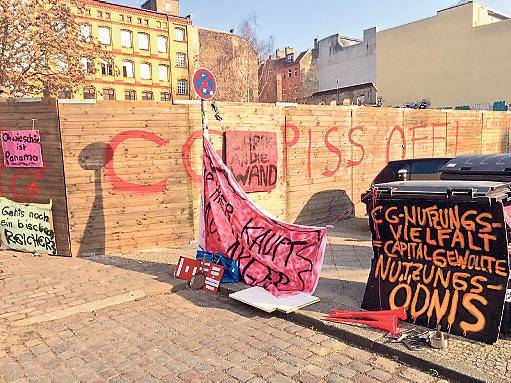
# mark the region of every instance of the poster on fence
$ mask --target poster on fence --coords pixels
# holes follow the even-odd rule
[[[272,132],[232,131],[225,132],[225,162],[233,174],[236,180],[241,186],[245,192],[265,192],[275,189],[277,181],[277,140],[276,133]]]
[[[409,322],[434,329],[440,326],[442,331],[491,344],[498,339],[509,273],[509,265],[505,222],[502,203],[489,203],[442,201],[381,200],[377,202],[371,215],[371,224],[374,256],[362,306],[365,310],[382,310],[406,307]]]
[[[40,142],[40,135],[38,130],[19,130],[15,131],[1,131],[1,141],[5,167],[12,168],[39,168],[43,167],[42,152]]]
[[[52,201],[48,204],[35,204],[17,203],[6,198],[0,196],[0,237],[3,247],[13,250],[35,253],[44,253],[52,255],[56,255],[57,251],[53,226],[52,209]]]
[[[291,296],[303,293],[312,294],[317,286],[323,262],[327,236],[326,228],[311,227],[289,224],[271,217],[256,206],[242,189],[232,174],[212,147],[208,140],[204,138],[203,175],[203,204],[201,214],[200,246],[206,251],[221,254],[237,262],[244,282],[251,286],[261,286],[277,297]]]

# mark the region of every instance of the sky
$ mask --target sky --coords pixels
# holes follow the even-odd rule
[[[232,28],[236,29],[242,19],[254,14],[257,16],[257,30],[260,40],[274,36],[276,48],[292,47],[299,52],[313,47],[314,38],[322,39],[336,33],[362,39],[364,29],[375,27],[382,30],[432,16],[439,10],[456,4],[459,0],[407,0],[243,0],[181,0],[181,16],[192,15],[193,25],[228,31]],[[486,0],[482,2],[494,10],[511,16],[511,0]],[[142,0],[108,0],[116,3],[139,7]]]

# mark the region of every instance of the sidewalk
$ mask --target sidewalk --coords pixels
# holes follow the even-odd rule
[[[185,288],[185,284],[171,277],[169,272],[182,254],[193,258],[196,246],[192,244],[181,248],[156,251],[85,258],[34,257],[27,254],[0,251],[0,343],[8,343],[19,331],[22,326],[68,317],[83,312],[91,312],[107,307]],[[500,339],[496,345],[488,346],[459,338],[453,339],[448,349],[444,351],[425,350],[412,353],[400,344],[385,344],[385,334],[379,331],[361,327],[323,322],[323,318],[330,308],[359,309],[364,293],[372,252],[370,239],[366,220],[353,219],[341,223],[330,232],[331,244],[327,249],[321,280],[315,295],[321,298],[321,302],[284,318],[298,323],[304,324],[382,354],[398,357],[401,361],[425,369],[435,369],[443,376],[460,380],[511,381],[511,339]],[[222,285],[221,292],[227,293],[247,286],[239,285]]]

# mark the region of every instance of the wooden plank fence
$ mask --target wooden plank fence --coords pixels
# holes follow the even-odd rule
[[[202,144],[200,106],[141,101],[129,102],[99,101],[95,104],[77,103],[0,103],[0,130],[30,128],[34,118],[41,135],[45,169],[0,169],[0,189],[2,194],[16,201],[31,202],[47,202],[50,197],[54,202],[54,217],[59,254],[76,256],[94,253],[110,253],[175,246],[197,239]],[[273,132],[277,136],[278,176],[276,187],[270,191],[249,194],[255,203],[277,218],[304,224],[325,225],[349,210],[362,215],[365,207],[360,201],[360,195],[389,160],[405,158],[440,157],[471,153],[504,153],[509,151],[511,113],[499,112],[416,110],[374,108],[347,108],[305,105],[282,107],[270,104],[221,103],[222,122],[210,117],[210,136],[216,150],[222,152],[224,131]]]

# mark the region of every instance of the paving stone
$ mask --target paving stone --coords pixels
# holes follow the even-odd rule
[[[388,381],[392,379],[392,375],[390,373],[380,370],[376,369],[372,369],[366,373],[368,377],[370,377],[382,382],[384,382]]]
[[[363,375],[360,374],[360,375],[355,376],[352,381],[358,383],[379,383],[379,381],[370,377]]]
[[[350,379],[359,373],[358,371],[353,369],[348,366],[343,366],[339,367],[336,367],[332,370],[333,374],[339,376]]]
[[[422,382],[426,383],[435,381],[435,378],[421,371],[411,368],[407,367],[400,372],[400,376],[413,381]]]
[[[253,374],[246,370],[239,368],[235,367],[228,370],[227,373],[236,379],[242,382],[246,382],[255,377]]]
[[[315,365],[309,364],[305,366],[304,367],[304,371],[310,374],[311,375],[321,378],[327,375],[328,373],[328,371],[322,368]]]
[[[387,371],[392,372],[396,371],[400,364],[390,359],[385,358],[378,356],[376,359],[371,362],[372,365],[378,368],[382,368]]]
[[[325,381],[328,383],[350,383],[354,381],[350,379],[339,375],[334,374],[330,374],[325,377]]]
[[[292,365],[288,363],[284,362],[278,362],[272,366],[272,370],[273,369],[277,372],[286,376],[291,377],[299,373],[300,371],[299,369]]]
[[[279,374],[275,374],[271,376],[270,376],[268,381],[271,383],[293,383],[294,381],[294,380],[284,375]]]
[[[365,373],[371,370],[373,368],[369,365],[364,363],[362,363],[358,361],[354,361],[348,365],[351,369],[355,370],[361,373]]]

